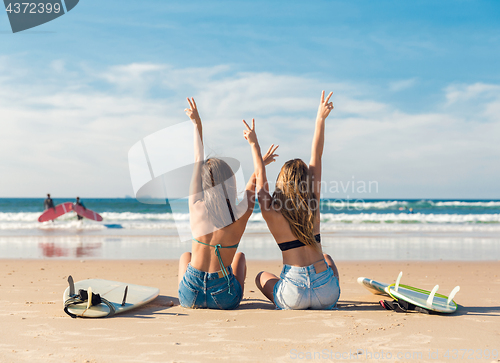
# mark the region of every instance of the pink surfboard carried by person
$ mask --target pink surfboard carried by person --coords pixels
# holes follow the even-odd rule
[[[77,213],[78,217],[78,221],[79,220],[83,219],[83,217],[99,222],[103,220],[102,216],[101,216],[97,213],[89,209],[87,209],[81,201],[79,197],[77,197],[76,200],[75,204],[73,204],[73,210]]]
[[[47,194],[47,198],[44,202],[44,207],[45,211],[39,216],[38,221],[43,222],[52,221],[61,216],[73,210],[73,204],[70,202],[63,203],[56,206],[54,206],[54,203],[49,194]]]

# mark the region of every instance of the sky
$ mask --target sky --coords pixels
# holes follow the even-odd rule
[[[251,175],[253,167],[249,146],[243,138],[241,120],[255,118],[257,134],[263,150],[273,143],[280,145],[278,161],[268,167],[268,178],[274,181],[284,161],[298,157],[308,162],[315,118],[321,91],[332,91],[335,108],[327,120],[322,180],[332,187],[323,197],[338,198],[385,198],[500,199],[500,144],[500,3],[496,1],[227,1],[104,1],[82,0],[70,13],[33,29],[13,34],[6,13],[0,14],[0,197],[44,197],[49,191],[53,197],[134,197],[127,159],[129,149],[144,137],[187,120],[184,110],[187,96],[196,98],[204,125],[205,145],[211,156],[232,156],[242,162],[244,176]],[[371,182],[378,187],[369,191],[350,188]]]

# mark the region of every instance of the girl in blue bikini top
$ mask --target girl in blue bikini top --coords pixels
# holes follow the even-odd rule
[[[237,193],[235,177],[233,171],[227,162],[219,158],[204,159],[202,124],[194,98],[188,99],[189,107],[184,110],[194,124],[194,166],[190,185],[189,202],[190,224],[193,237],[192,252],[187,252],[182,255],[179,262],[179,298],[182,306],[196,308],[216,308],[225,309],[235,308],[242,298],[246,273],[246,263],[244,254],[235,252],[255,204],[255,175],[251,176],[247,184],[243,201],[238,204],[236,202]],[[274,161],[276,148],[270,147],[265,157],[266,163]]]

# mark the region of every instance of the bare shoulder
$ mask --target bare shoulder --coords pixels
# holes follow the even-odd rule
[[[273,233],[273,234],[277,232],[279,235],[280,231],[291,229],[289,227],[289,226],[288,222],[282,214],[278,211],[272,208],[264,213],[263,212],[263,217],[264,219],[267,223],[269,228]]]
[[[205,203],[203,199],[201,199],[194,202],[190,202],[189,204],[189,208],[190,212],[202,212],[206,211]]]
[[[280,243],[284,241],[290,241],[296,239],[291,230],[290,225],[286,218],[278,211],[272,210],[267,217],[264,217],[271,233],[274,237],[277,243]]]
[[[203,200],[199,200],[194,203],[190,203],[189,206],[189,210],[190,218],[193,222],[197,222],[205,220],[209,217],[207,211],[206,206]]]

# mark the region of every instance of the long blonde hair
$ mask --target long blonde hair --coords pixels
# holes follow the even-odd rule
[[[275,191],[272,196],[272,205],[273,209],[280,212],[288,222],[292,232],[297,239],[306,245],[318,249],[319,246],[314,237],[314,223],[318,209],[319,204],[313,190],[313,186],[312,179],[307,166],[301,159],[294,159],[286,162],[283,166],[277,178]]]
[[[235,217],[232,206],[235,205],[237,194],[236,184],[234,174],[230,166],[223,160],[216,158],[209,158],[203,163],[201,174],[203,192],[205,205],[208,213],[209,218],[215,227],[220,228],[226,227],[235,221]]]

